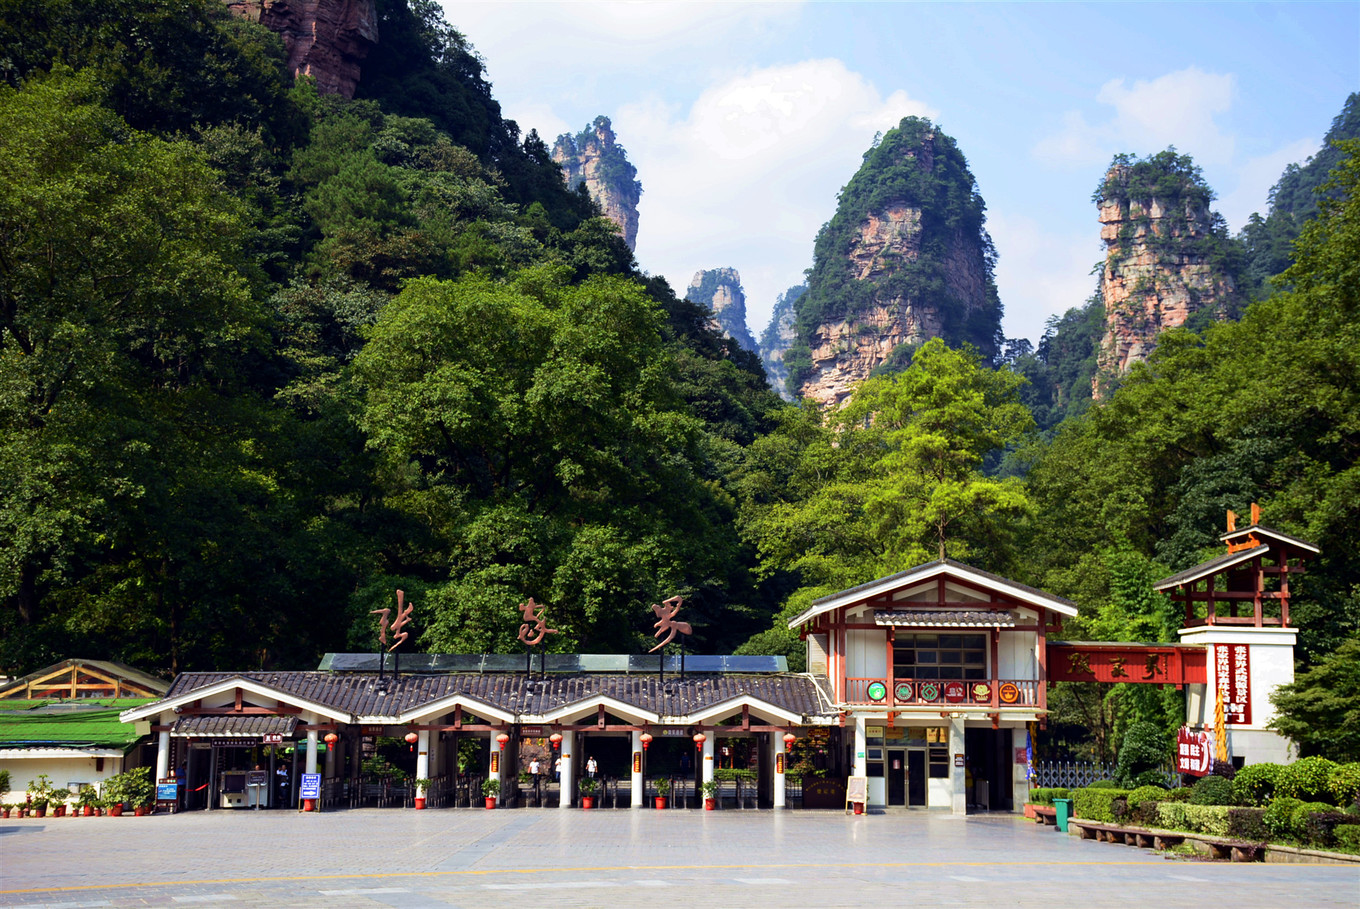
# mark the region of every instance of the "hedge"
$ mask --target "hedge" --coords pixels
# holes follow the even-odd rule
[[[1163,802],[1158,805],[1158,825],[1165,829],[1183,830],[1217,836],[1227,836],[1229,828],[1229,812],[1235,809],[1225,806],[1196,805],[1172,802]]]
[[[1328,780],[1328,789],[1334,803],[1339,806],[1345,808],[1355,805],[1360,798],[1360,763],[1353,762],[1337,765],[1332,771]]]
[[[1335,831],[1337,827],[1353,823],[1358,819],[1353,815],[1333,808],[1329,810],[1308,812],[1302,828],[1302,841],[1322,847],[1330,847],[1336,844]]]
[[[1069,798],[1069,789],[1062,787],[1051,787],[1049,788],[1039,788],[1031,789],[1029,794],[1028,801],[1031,804],[1052,806],[1054,798]]]
[[[1228,812],[1228,836],[1239,839],[1257,842],[1266,841],[1269,837],[1264,822],[1264,808],[1231,808]]]
[[[1191,804],[1210,806],[1236,805],[1233,782],[1221,776],[1206,776],[1195,783],[1190,800]]]
[[[1329,781],[1333,771],[1338,765],[1328,759],[1316,756],[1303,758],[1282,768],[1276,779],[1276,794],[1315,802],[1330,798]]]
[[[1074,813],[1076,817],[1094,821],[1110,823],[1114,822],[1114,803],[1116,799],[1126,799],[1130,792],[1120,789],[1103,787],[1094,785],[1081,789],[1072,790],[1071,795],[1074,801]]]
[[[1349,852],[1360,852],[1360,824],[1343,824],[1335,827],[1333,831],[1337,848]]]
[[[1301,800],[1286,796],[1276,796],[1265,809],[1263,813],[1263,823],[1272,841],[1288,839],[1293,837],[1291,819],[1294,810],[1304,804]]]
[[[1240,805],[1264,806],[1274,796],[1277,778],[1282,769],[1281,765],[1272,763],[1262,763],[1243,767],[1236,774],[1233,781],[1234,796]]]

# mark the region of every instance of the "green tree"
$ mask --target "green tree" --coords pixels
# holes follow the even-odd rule
[[[1270,698],[1278,712],[1269,726],[1292,740],[1308,755],[1318,755],[1339,762],[1360,761],[1360,638],[1351,638],[1343,643],[1311,669],[1301,674],[1291,683],[1278,688]]]

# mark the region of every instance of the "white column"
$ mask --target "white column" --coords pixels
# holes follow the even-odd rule
[[[633,731],[631,736],[632,744],[632,759],[630,784],[631,788],[630,808],[643,808],[645,783],[641,759],[643,751],[640,731]]]
[[[866,722],[863,716],[856,716],[854,730],[853,765],[853,776],[862,777],[867,777],[867,741]]]
[[[705,783],[713,781],[715,777],[715,764],[714,760],[715,742],[715,735],[711,731],[703,742],[701,755],[702,769],[701,782]]]
[[[158,733],[158,744],[156,762],[156,780],[168,777],[169,773],[170,753],[170,734],[168,730]]]
[[[307,743],[307,748],[305,769],[305,773],[314,774],[317,772],[317,756],[318,734],[317,730],[313,728],[308,730],[306,739]]]
[[[505,754],[494,736],[488,733],[489,747],[488,779],[499,784],[503,778]]]
[[[417,744],[416,779],[422,779],[429,778],[429,759],[430,739],[428,730],[419,730]],[[416,790],[415,797],[426,798],[426,792],[423,786]]]
[[[565,808],[571,807],[574,776],[574,751],[575,731],[564,731],[560,746],[561,756],[560,793],[560,807]]]
[[[786,767],[781,766],[782,761],[787,760],[786,747],[782,733],[778,732],[770,733],[773,743],[774,760],[772,761],[773,771],[773,808],[780,809],[786,807],[785,773]]]
[[[959,765],[958,758],[962,757],[966,765],[965,734],[965,721],[962,717],[950,719],[949,734],[950,776],[951,784],[951,803],[952,815],[965,816],[967,809],[966,766]]]

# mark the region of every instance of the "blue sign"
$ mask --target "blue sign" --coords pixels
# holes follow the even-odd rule
[[[175,801],[178,797],[178,783],[170,782],[172,783],[158,783],[156,787],[156,799],[159,801]]]
[[[301,777],[300,797],[304,799],[316,799],[320,798],[321,779],[321,774],[309,774],[303,773]]]

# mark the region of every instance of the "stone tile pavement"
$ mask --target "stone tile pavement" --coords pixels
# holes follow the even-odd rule
[[[1011,816],[991,815],[959,819],[928,811],[854,817],[835,812],[468,810],[363,809],[319,814],[226,811],[142,818],[29,819],[0,821],[0,907],[293,907],[426,909],[489,906],[627,906],[657,903],[691,906],[774,907],[997,906],[1159,908],[1204,902],[1237,908],[1360,906],[1360,873],[1354,867],[1208,863],[1165,857],[1143,850],[1066,837]]]

